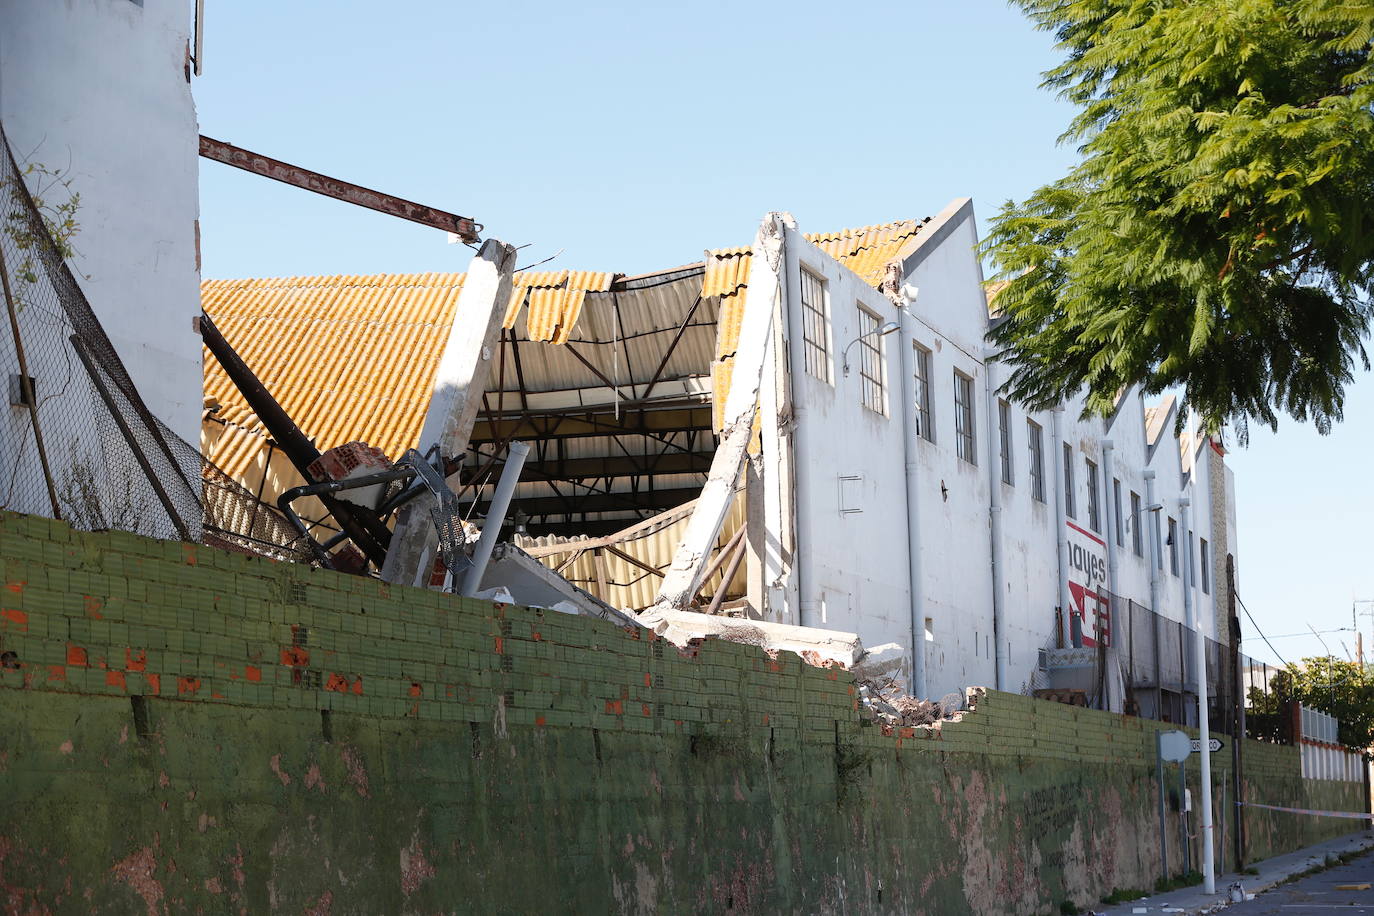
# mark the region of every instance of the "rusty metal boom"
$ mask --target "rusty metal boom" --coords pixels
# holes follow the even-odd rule
[[[199,152],[202,157],[236,167],[252,173],[336,199],[428,226],[457,234],[464,242],[473,243],[480,241],[478,233],[481,227],[474,220],[337,179],[217,140],[202,135],[199,139]]]

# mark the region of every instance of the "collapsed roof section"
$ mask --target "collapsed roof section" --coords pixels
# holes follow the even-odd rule
[[[649,605],[672,556],[668,525],[655,537],[642,536],[637,525],[698,496],[712,460],[746,300],[751,253],[748,247],[711,251],[703,262],[630,278],[605,272],[532,271],[515,274],[490,375],[463,464],[459,497],[471,517],[485,516],[507,442],[523,439],[532,445],[511,507],[522,542],[578,585],[619,608]],[[466,275],[458,272],[204,281],[203,309],[320,451],[361,439],[395,459],[417,444]],[[268,502],[303,482],[215,359],[206,358],[203,450],[223,469]],[[908,220],[806,237],[876,287],[886,268],[921,229],[922,221]],[[720,563],[710,585],[729,602],[744,595],[744,570]],[[628,530],[632,535],[615,545],[558,550],[558,545]],[[721,554],[743,525],[742,507],[730,513],[715,547]],[[312,516],[323,531],[334,527],[328,513],[316,505]],[[309,498],[300,504],[302,515],[312,515]]]

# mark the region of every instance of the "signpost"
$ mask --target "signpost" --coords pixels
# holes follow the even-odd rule
[[[1224,747],[1224,743],[1218,738],[1210,738],[1208,742],[1208,747],[1209,753],[1215,753],[1219,751]],[[1201,739],[1190,739],[1190,745],[1191,753],[1200,753],[1202,745]]]
[[[1180,777],[1183,777],[1181,764],[1191,753],[1189,736],[1184,731],[1172,730],[1156,733],[1157,755],[1158,803],[1159,809],[1161,861],[1163,872],[1163,877],[1166,881],[1169,876],[1167,844],[1165,796],[1163,765],[1165,761],[1180,763]],[[1180,788],[1180,808],[1182,805],[1182,788]]]

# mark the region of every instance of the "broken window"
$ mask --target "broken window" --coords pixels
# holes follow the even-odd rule
[[[931,376],[931,350],[914,343],[914,390],[916,421],[916,433],[931,442],[935,441],[931,409],[930,382]]]
[[[1076,518],[1076,510],[1074,489],[1073,456],[1071,443],[1064,443],[1063,448],[1064,486],[1065,512],[1068,518]]]
[[[1131,530],[1133,551],[1138,556],[1143,556],[1143,543],[1141,527],[1144,522],[1141,512],[1141,496],[1134,491],[1130,491],[1130,498],[1131,516],[1129,524]]]
[[[1003,483],[1013,486],[1013,478],[1012,449],[1010,426],[1010,404],[1005,400],[1000,398],[998,403],[1001,470]]]
[[[830,322],[828,295],[825,281],[803,268],[801,272],[801,296],[803,327],[803,341],[805,368],[810,375],[828,384],[832,381],[829,350]]]
[[[955,369],[954,374],[956,437],[956,450],[959,458],[976,465],[973,394],[973,379]]]
[[[1085,458],[1087,491],[1088,524],[1092,531],[1100,533],[1101,529],[1100,518],[1100,511],[1098,487],[1098,467],[1092,460]]]
[[[858,311],[859,330],[861,398],[863,406],[879,414],[886,414],[884,341],[879,329],[881,322],[878,316],[861,307]]]
[[[1045,502],[1043,447],[1043,428],[1033,420],[1027,419],[1027,437],[1029,452],[1029,469],[1032,496],[1036,501]]]

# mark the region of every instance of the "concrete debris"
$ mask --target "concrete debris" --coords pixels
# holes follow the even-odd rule
[[[352,441],[325,451],[307,468],[314,481],[344,481],[392,469],[390,460],[380,449],[359,441]],[[386,484],[378,483],[370,486],[344,491],[337,497],[356,505],[375,509],[386,490]]]
[[[934,725],[944,721],[958,721],[965,711],[973,708],[976,695],[972,688],[967,696],[958,693],[950,694],[938,701],[927,700],[909,696],[893,676],[861,680],[859,684],[860,705],[877,721],[886,726],[899,726],[906,727]]]
[[[853,667],[856,678],[865,681],[881,681],[894,679],[902,674],[902,666],[909,657],[907,648],[897,643],[887,643],[868,649]]]
[[[509,603],[607,619],[622,625],[639,625],[633,615],[617,610],[589,593],[579,588],[511,543],[498,543],[481,578],[481,589],[475,597],[505,596],[491,599]],[[454,575],[465,575],[467,569],[454,570]]]
[[[685,647],[693,640],[711,637],[757,646],[768,651],[786,650],[800,655],[807,663],[821,667],[839,667],[849,670],[865,654],[858,634],[677,610],[656,606],[637,615],[637,621],[676,646]]]

